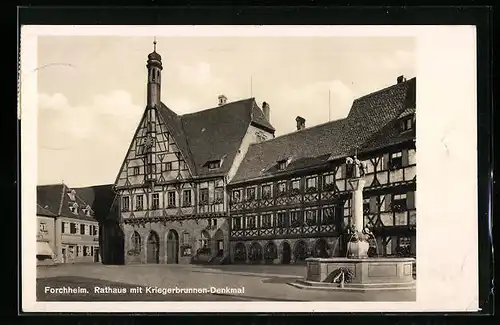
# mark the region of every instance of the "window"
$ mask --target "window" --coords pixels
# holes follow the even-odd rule
[[[233,230],[240,230],[241,228],[241,218],[239,217],[233,217],[233,224],[232,226]]]
[[[402,132],[407,131],[412,129],[413,125],[413,118],[411,117],[404,119],[401,122],[401,128]]]
[[[220,161],[212,161],[208,163],[208,168],[211,169],[215,169],[220,168]]]
[[[261,216],[262,228],[271,228],[273,226],[272,223],[272,214],[266,214]]]
[[[268,199],[272,197],[272,192],[271,185],[263,185],[262,188],[262,198],[264,199]]]
[[[184,190],[183,193],[183,205],[184,207],[188,207],[192,205],[192,201],[191,190]]]
[[[393,195],[392,201],[391,202],[392,210],[396,212],[401,212],[405,210],[406,210],[406,200],[407,196],[404,192],[403,194],[399,194]]]
[[[334,174],[328,174],[323,176],[323,189],[326,190],[331,190],[333,189],[332,186],[334,182]]]
[[[190,234],[186,232],[182,234],[184,235],[183,236],[182,238],[183,244],[185,244],[189,243],[190,239]]]
[[[159,204],[159,195],[158,193],[154,193],[153,195],[152,193],[152,209],[155,210],[159,209],[160,205]]]
[[[287,165],[287,160],[282,160],[277,162],[277,166],[278,170],[282,170],[286,169]]]
[[[306,189],[309,190],[313,189],[316,190],[317,188],[317,177],[309,177],[311,178],[307,178],[306,183]]]
[[[256,226],[256,217],[254,216],[248,216],[247,219],[247,228],[250,229],[254,229]]]
[[[330,206],[328,207],[324,207],[322,211],[322,224],[325,225],[329,225],[334,224],[335,218],[335,206]]]
[[[392,153],[390,157],[390,167],[393,169],[398,169],[402,167],[402,152],[395,152],[397,153]]]
[[[213,226],[216,227],[217,227],[217,219],[213,219]]]
[[[317,225],[317,210],[306,210],[305,213],[306,218],[305,219],[307,225],[310,226]]]
[[[90,256],[89,246],[83,246],[83,256]]]
[[[72,213],[77,215],[78,213],[78,204],[75,202],[70,208],[70,210]]]
[[[80,234],[83,235],[85,234],[85,226],[86,225],[82,224],[80,226]]]
[[[147,164],[146,167],[146,174],[155,174],[156,172],[156,164]]]
[[[137,195],[136,198],[136,210],[139,211],[143,210],[143,195]]]
[[[296,190],[300,190],[300,180],[293,180],[292,183],[292,189]]]
[[[82,255],[82,246],[77,245],[76,248],[76,255],[77,257]]]
[[[162,172],[167,171],[171,171],[172,169],[172,162],[165,162],[161,164],[161,170]]]
[[[232,194],[232,198],[233,202],[235,202],[236,203],[241,201],[241,190],[233,190]]]
[[[363,201],[363,213],[365,214],[369,214],[370,212],[370,198],[364,198]]]
[[[129,211],[130,209],[130,198],[128,196],[124,196],[123,198],[122,196],[122,211]]]
[[[39,227],[39,232],[42,233],[47,233],[47,226],[45,222],[40,222]]]
[[[139,167],[133,167],[133,175],[138,175],[140,174],[140,170]]]
[[[168,208],[172,208],[176,207],[176,193],[173,191],[169,191],[167,195],[168,203]]]
[[[303,221],[300,214],[300,211],[291,211],[290,214],[291,226],[294,227],[300,227],[303,225]]]
[[[87,205],[85,209],[85,215],[89,217],[91,216],[92,208],[91,210],[90,206]]]
[[[247,188],[247,189],[246,195],[247,201],[252,201],[256,199],[256,191],[255,187],[249,187],[251,188]]]
[[[286,216],[285,212],[278,212],[277,215],[277,226],[280,227],[286,227],[286,223],[285,220]]]
[[[208,189],[200,189],[200,204],[206,205],[207,203],[208,205],[209,198],[209,194]]]
[[[97,225],[94,225],[92,230],[91,235],[96,236],[98,235],[98,231],[99,229]]]
[[[70,233],[70,224],[66,222],[62,222],[62,233]]]
[[[284,181],[278,183],[278,193],[280,194],[284,194],[286,191],[286,182]]]
[[[215,188],[215,203],[218,204],[223,203],[224,201],[224,189],[222,187],[219,187]]]
[[[77,232],[77,225],[74,223],[70,223],[70,233],[72,234],[76,234]]]

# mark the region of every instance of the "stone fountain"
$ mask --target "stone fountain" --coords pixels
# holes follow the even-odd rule
[[[352,194],[352,201],[351,226],[348,231],[347,253],[345,257],[317,258],[306,258],[306,278],[289,284],[300,289],[318,289],[364,291],[379,290],[415,290],[415,280],[413,276],[413,268],[414,258],[384,257],[369,257],[368,254],[370,237],[375,238],[370,230],[363,225],[363,191],[365,183],[364,177],[367,166],[355,157],[346,159],[346,163],[352,171],[348,180]]]

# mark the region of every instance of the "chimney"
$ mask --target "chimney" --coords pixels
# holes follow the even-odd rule
[[[297,131],[305,129],[305,119],[303,117],[299,116],[296,117],[297,127]]]
[[[397,82],[398,84],[406,81],[406,79],[404,75],[401,75],[397,77]]]
[[[224,95],[219,95],[218,98],[218,105],[220,106],[225,105],[227,101],[227,97]]]
[[[270,122],[270,107],[268,103],[264,101],[262,104],[262,109],[264,114],[267,121]]]

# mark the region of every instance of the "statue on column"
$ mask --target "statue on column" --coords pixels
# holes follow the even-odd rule
[[[368,239],[373,235],[369,229],[364,227],[363,204],[363,199],[364,177],[366,174],[367,167],[366,163],[359,160],[355,154],[353,157],[346,158],[346,164],[350,169],[351,173],[347,176],[349,185],[351,186],[352,195],[351,206],[351,223],[347,230],[347,256],[355,258],[365,258],[369,256],[367,254],[369,247]]]

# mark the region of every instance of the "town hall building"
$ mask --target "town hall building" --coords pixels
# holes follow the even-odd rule
[[[274,129],[269,120],[270,110],[268,103],[263,103],[261,109],[253,97],[229,103],[224,95],[218,97],[218,106],[190,114],[178,115],[161,101],[162,60],[156,49],[148,55],[147,102],[142,118],[131,142],[113,187],[119,199],[120,211],[119,221],[123,230],[125,263],[167,263],[226,262],[230,260],[229,247],[230,240],[228,184],[237,172],[239,166],[246,154],[250,144],[274,138]]]

